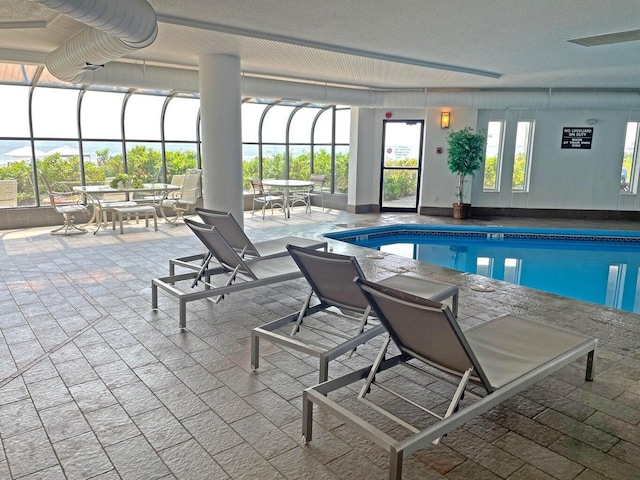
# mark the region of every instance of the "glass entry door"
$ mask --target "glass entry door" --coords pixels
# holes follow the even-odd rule
[[[424,125],[424,121],[383,120],[383,145],[380,204],[381,211],[417,211],[420,178]]]

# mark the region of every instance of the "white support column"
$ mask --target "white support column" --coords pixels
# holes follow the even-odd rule
[[[243,226],[242,146],[241,101],[241,77],[240,60],[237,56],[213,54],[199,57],[199,78],[201,113],[201,128],[203,167],[203,193],[204,207],[219,210],[230,211],[239,223]]]
[[[379,159],[380,155],[376,148],[377,143],[376,128],[376,110],[370,108],[352,107],[351,112],[349,174],[349,183],[347,211],[354,213],[365,213],[378,210],[379,175],[380,169]]]

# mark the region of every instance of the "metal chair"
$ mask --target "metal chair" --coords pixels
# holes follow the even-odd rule
[[[249,179],[253,190],[252,215],[254,215],[256,203],[261,204],[261,208],[263,219],[265,218],[265,209],[269,204],[273,213],[274,206],[278,206],[282,208],[286,215],[286,210],[284,204],[284,197],[282,193],[277,193],[271,192],[269,188],[263,185],[262,181],[258,179]]]
[[[195,206],[199,198],[201,178],[201,169],[188,169],[185,173],[180,191],[174,193],[161,201],[160,206],[161,214],[169,224],[176,224],[178,220],[183,219],[185,213]],[[169,210],[175,215],[166,217],[165,210]]]
[[[312,174],[309,181],[313,182],[313,186],[309,192],[309,214],[311,211],[310,206],[312,197],[319,197],[321,202],[322,211],[324,211],[324,183],[327,175],[322,175]]]
[[[80,198],[77,193],[68,190],[62,191],[54,191],[45,175],[39,170],[40,177],[49,197],[51,205],[57,213],[62,214],[64,220],[62,226],[51,231],[51,235],[70,235],[87,233],[87,229],[76,226],[74,222],[75,218],[74,214],[89,214],[87,207],[80,202]]]
[[[326,175],[311,174],[310,180],[313,184],[311,187],[304,189],[293,191],[291,198],[291,208],[296,204],[301,204],[305,206],[307,213],[311,214],[312,197],[319,197],[321,203],[322,211],[324,211],[324,184],[326,177]]]

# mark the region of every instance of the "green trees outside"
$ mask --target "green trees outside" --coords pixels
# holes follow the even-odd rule
[[[383,184],[384,188],[383,193],[383,199],[386,201],[394,200],[409,196],[415,196],[417,189],[417,170],[386,170]],[[385,160],[385,167],[418,167],[418,159],[397,159],[395,160]]]
[[[58,153],[37,160],[37,167],[46,176],[56,189],[71,190],[73,186],[81,185],[80,162],[79,157],[61,157]],[[163,181],[161,154],[159,151],[144,145],[137,145],[127,152],[128,172],[139,177],[145,182]],[[124,172],[123,154],[112,155],[108,148],[96,150],[96,162],[84,162],[85,185],[103,185],[108,178]],[[30,162],[18,162],[6,167],[0,167],[0,179],[16,179],[18,183],[18,206],[35,205],[34,178]],[[197,155],[195,151],[166,151],[167,180],[171,179],[173,175],[183,173],[189,168],[195,168],[197,164]],[[347,193],[348,185],[348,168],[349,156],[348,152],[336,153],[336,184],[335,188],[337,193]],[[279,153],[263,159],[263,178],[284,178],[285,161],[283,154]],[[292,158],[290,162],[290,178],[308,180],[310,176],[310,153],[306,152]],[[314,173],[331,176],[331,153],[325,149],[314,152]],[[250,186],[249,179],[258,177],[258,157],[243,163],[244,188],[248,190]],[[41,199],[44,191],[41,187]]]
[[[525,153],[519,153],[514,160],[514,164],[512,186],[512,190],[524,190],[525,186],[525,172],[527,159]]]
[[[512,190],[524,190],[525,186],[526,154],[524,153],[519,153],[514,160],[514,167],[512,179]],[[491,190],[497,188],[497,156],[492,157],[488,157],[485,161],[483,185],[483,189]]]
[[[633,158],[630,152],[625,152],[622,165],[621,178],[621,189],[625,188],[625,185],[628,189],[628,185],[631,183],[631,179],[633,164]],[[626,175],[623,183],[622,173],[624,172]]]
[[[497,188],[497,156],[485,158],[484,172],[483,183],[483,188],[488,190],[492,190]]]
[[[262,178],[284,178],[285,174],[285,159],[283,153],[279,153],[269,156],[263,157],[263,167]],[[310,176],[310,152],[305,152],[299,155],[293,156],[290,161],[289,179],[309,180]],[[349,154],[337,152],[336,155],[336,184],[335,189],[336,193],[347,193],[348,187],[348,172]],[[314,169],[313,173],[327,175],[327,180],[331,175],[331,153],[324,149],[318,151],[314,151]],[[245,190],[250,191],[250,179],[255,178],[259,178],[258,161],[258,156],[248,161],[243,161],[243,186]]]
[[[80,157],[61,157],[58,153],[37,160],[37,167],[47,178],[52,185],[52,189],[71,190],[73,186],[81,185]],[[143,145],[139,145],[128,151],[127,156],[129,173],[140,177],[143,182],[154,182],[163,180],[162,169],[161,152]],[[96,162],[84,161],[85,184],[90,185],[104,184],[108,177],[113,177],[120,173],[124,173],[124,164],[122,154],[111,155],[108,148],[96,151]],[[18,181],[18,206],[35,205],[34,173],[30,162],[17,162],[5,167],[0,167],[0,179],[14,179]],[[169,181],[174,174],[183,173],[188,168],[195,168],[197,164],[196,151],[171,151],[166,153],[167,161],[167,176]],[[41,199],[46,197],[44,189],[40,187]]]

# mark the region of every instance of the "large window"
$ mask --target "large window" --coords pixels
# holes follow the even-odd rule
[[[250,190],[250,178],[284,178],[309,180],[311,173],[326,175],[326,186],[331,192],[345,194],[348,189],[349,137],[350,125],[350,108],[343,107],[263,100],[247,100],[242,105],[243,141],[243,182],[245,190]]]
[[[489,121],[487,129],[487,141],[485,155],[483,187],[484,191],[499,191],[502,154],[502,146],[504,126],[504,121]]]
[[[4,114],[0,116],[0,132],[3,137],[21,137],[26,138],[30,136],[29,125],[28,105],[29,87],[22,86],[0,85],[0,101]]]
[[[0,101],[7,113],[0,121],[0,208],[45,205],[49,202],[38,174],[40,170],[59,190],[68,190],[74,186],[103,184],[119,173],[135,173],[145,181],[171,181],[174,176],[183,174],[187,168],[201,167],[199,95],[166,91],[133,89],[117,87],[71,85],[53,78],[44,67],[0,65],[5,84],[0,84]],[[243,173],[248,186],[248,178],[286,178],[309,179],[311,173],[326,174],[326,187],[337,193],[347,193],[350,108],[327,105],[317,105],[299,102],[247,98],[242,102]]]
[[[534,121],[519,121],[517,125],[516,138],[516,142],[514,154],[514,164],[512,186],[513,191],[528,191],[532,138],[533,140]]]
[[[627,124],[622,165],[620,185],[620,192],[637,194],[638,184],[638,170],[637,165],[639,140],[640,132],[640,122],[629,122]]]
[[[79,90],[75,89],[51,88],[36,87],[33,92],[32,107],[32,113],[33,131],[34,137],[56,139],[63,138],[74,139],[78,139],[78,111],[77,107]]]

